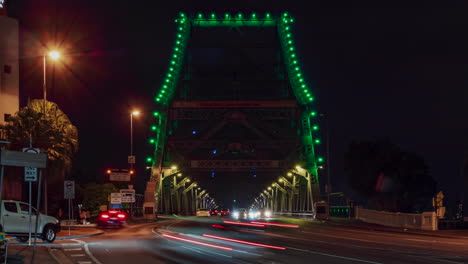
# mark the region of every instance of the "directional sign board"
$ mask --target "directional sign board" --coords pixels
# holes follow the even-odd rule
[[[112,181],[124,182],[128,182],[131,181],[131,176],[129,172],[111,172],[109,176],[109,180]]]
[[[64,199],[74,199],[75,197],[75,182],[73,181],[64,181]]]
[[[120,191],[121,195],[121,199],[122,203],[131,203],[135,202],[135,190],[133,189],[121,189]]]
[[[113,204],[121,204],[122,202],[122,198],[121,193],[111,193],[110,199],[110,203]]]
[[[37,181],[37,168],[33,167],[25,167],[25,181]],[[40,149],[38,148],[24,148],[23,147],[22,152],[28,153],[32,153],[36,154],[40,153]]]
[[[16,151],[11,151],[3,149],[0,152],[0,165],[8,166],[27,167],[42,168],[46,168],[47,158],[47,153],[32,153]]]

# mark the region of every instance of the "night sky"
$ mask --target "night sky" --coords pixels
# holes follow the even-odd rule
[[[145,113],[134,121],[135,147],[140,178],[136,190],[141,192],[149,172],[144,170],[144,158],[153,151],[147,142],[151,120],[152,102],[166,69],[175,33],[174,19],[179,12],[233,12],[255,13],[287,11],[296,18],[293,29],[300,59],[308,82],[315,92],[320,112],[325,114],[330,126],[331,159],[333,191],[350,191],[346,185],[343,163],[344,153],[352,140],[368,140],[387,136],[404,150],[414,152],[424,157],[439,187],[450,199],[450,207],[461,192],[461,164],[467,148],[468,84],[468,48],[466,5],[453,4],[450,8],[424,3],[407,7],[353,6],[348,1],[328,3],[313,2],[305,5],[300,1],[237,1],[233,4],[221,4],[217,1],[122,1],[10,0],[9,15],[19,19],[21,30],[20,93],[23,107],[29,98],[42,98],[42,61],[40,57],[45,47],[58,47],[66,53],[64,60],[48,68],[48,99],[57,103],[79,129],[80,137],[80,150],[76,157],[73,172],[88,180],[99,179],[108,167],[125,167],[129,150],[130,110],[137,107]]]

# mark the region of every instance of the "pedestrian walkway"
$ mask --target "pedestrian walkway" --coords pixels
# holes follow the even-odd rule
[[[327,224],[334,225],[348,226],[356,228],[371,230],[379,231],[392,232],[421,235],[430,236],[449,238],[468,239],[468,229],[448,229],[432,231],[428,230],[419,230],[397,227],[382,226],[382,225],[367,223],[355,219],[341,218],[332,218],[326,222]]]

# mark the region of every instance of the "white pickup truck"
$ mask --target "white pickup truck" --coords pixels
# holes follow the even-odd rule
[[[29,204],[17,201],[7,200],[2,200],[1,203],[0,230],[8,235],[16,237],[20,242],[26,242],[29,238]],[[55,239],[57,234],[61,229],[59,222],[56,218],[39,213],[37,234],[34,233],[37,214],[37,210],[31,206],[32,217],[31,215],[31,229],[32,237],[36,236],[46,242],[52,243]]]

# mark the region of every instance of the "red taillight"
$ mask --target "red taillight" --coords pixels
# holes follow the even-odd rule
[[[99,217],[102,219],[108,219],[110,216],[106,214],[103,214]]]

